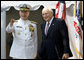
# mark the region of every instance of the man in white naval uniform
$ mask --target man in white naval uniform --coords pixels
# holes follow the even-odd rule
[[[37,28],[35,22],[32,22],[28,20],[28,18],[30,11],[29,13],[31,6],[26,4],[21,4],[20,7],[20,12],[19,10],[20,18],[21,19],[17,20],[11,19],[11,20],[6,29],[7,32],[10,33],[12,32],[13,34],[13,41],[12,46],[10,52],[10,57],[12,57],[14,59],[35,59],[37,55]]]

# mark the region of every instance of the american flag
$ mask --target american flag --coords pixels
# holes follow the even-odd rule
[[[60,18],[64,20],[65,20],[66,16],[66,6],[65,1],[58,1],[58,3],[56,4],[55,17],[56,18]]]
[[[66,16],[66,4],[65,4],[65,1],[60,1],[56,4],[55,18],[60,18],[62,19],[65,20],[66,23],[68,28],[68,33],[69,33],[70,50],[71,49],[73,56],[73,58],[76,58],[76,59],[82,59],[83,58],[83,32],[81,28],[80,22],[81,23],[81,15],[80,14],[82,13],[80,11],[82,11],[80,10],[81,8],[80,8],[81,6],[80,6],[80,1],[75,1],[75,4],[74,4],[74,13],[73,14],[74,14],[74,17],[73,18],[70,18],[69,16]],[[70,19],[72,19],[71,21]],[[73,11],[72,12],[73,12]],[[69,18],[70,18],[70,19]]]
[[[74,10],[74,20],[73,20],[75,32],[75,39],[76,37],[75,44],[75,49],[77,53],[77,55],[78,57],[76,58],[80,58],[78,59],[83,58],[83,44],[82,46],[83,42],[83,32],[80,24],[81,20],[81,2],[80,1],[76,1],[75,3]]]

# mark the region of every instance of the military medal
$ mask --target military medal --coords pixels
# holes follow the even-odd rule
[[[32,38],[34,33],[34,29],[33,25],[30,24],[29,27],[29,31],[31,32],[31,36]]]
[[[32,32],[34,32],[34,28],[30,23],[29,28],[29,30]]]

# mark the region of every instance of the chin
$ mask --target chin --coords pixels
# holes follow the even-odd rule
[[[27,18],[22,18],[23,20],[27,20]]]
[[[49,20],[45,19],[43,20],[47,21]]]
[[[47,19],[44,21],[48,22],[48,19]]]

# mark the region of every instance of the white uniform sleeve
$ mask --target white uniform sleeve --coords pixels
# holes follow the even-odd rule
[[[14,24],[11,28],[10,24],[10,22],[6,28],[6,31],[9,33],[14,32]]]
[[[34,56],[38,55],[37,54],[37,26],[35,24],[35,28],[34,33],[35,31],[34,40],[35,38],[34,43]]]

